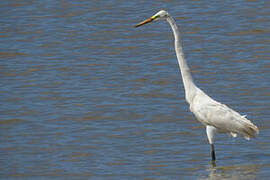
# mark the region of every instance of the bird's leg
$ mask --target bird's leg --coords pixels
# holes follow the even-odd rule
[[[210,147],[211,151],[212,162],[213,161],[217,160],[216,159],[215,154],[214,144],[210,144],[211,149]]]
[[[211,153],[212,161],[215,161],[216,160],[214,146],[214,135],[216,131],[216,128],[212,126],[206,126],[206,131],[208,139],[210,145]]]
[[[215,155],[214,144],[210,144],[211,153],[212,161],[211,160],[212,167],[216,167],[215,159],[216,159]]]

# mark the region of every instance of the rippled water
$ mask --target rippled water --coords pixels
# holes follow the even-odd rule
[[[0,85],[0,112],[0,179],[157,179],[268,179],[270,164],[269,136],[270,78],[270,20],[269,1],[249,0],[210,2],[205,0],[191,1],[109,1],[0,1],[0,8]],[[260,129],[259,137],[248,142],[241,138],[233,139],[227,135],[218,135],[216,140],[217,167],[212,169],[209,154],[209,147],[204,128],[189,111],[188,105],[184,99],[184,91],[173,45],[173,35],[167,22],[157,22],[135,29],[133,25],[155,13],[162,8],[166,9],[176,20],[181,30],[185,54],[197,85],[215,99],[227,104],[242,114],[246,114]]]

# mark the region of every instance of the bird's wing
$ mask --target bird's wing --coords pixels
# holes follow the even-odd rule
[[[211,98],[205,94],[201,93],[195,96],[194,98],[190,108],[193,113],[194,113],[198,120],[202,122],[203,124],[208,125],[215,127],[218,131],[230,133],[236,135],[234,134],[239,134],[243,135],[247,140],[251,137],[255,137],[255,133],[259,132],[258,128],[250,121],[244,116],[242,116],[237,112],[233,110],[227,106],[216,101]]]

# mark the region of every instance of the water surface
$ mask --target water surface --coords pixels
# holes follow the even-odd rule
[[[118,0],[112,1],[50,1],[0,1],[0,71],[1,75],[0,82],[0,179],[170,179],[268,179],[270,163],[269,129],[270,85],[270,38],[270,14],[268,1],[246,0],[220,2],[198,1],[156,1],[146,2],[142,1],[130,2]],[[213,98],[228,105],[242,114],[246,114],[260,129],[259,137],[248,142],[242,138],[233,139],[228,135],[217,135],[216,140],[217,167],[212,169],[209,154],[209,146],[204,128],[189,111],[189,107],[184,98],[184,91],[173,45],[173,35],[167,22],[157,22],[135,29],[133,25],[161,10],[166,9],[175,19],[180,28],[185,55],[197,85]]]

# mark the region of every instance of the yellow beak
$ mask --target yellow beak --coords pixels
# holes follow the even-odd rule
[[[141,22],[134,26],[137,27],[138,27],[151,22],[155,19],[155,16],[152,16],[152,17],[145,20]]]

